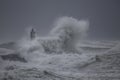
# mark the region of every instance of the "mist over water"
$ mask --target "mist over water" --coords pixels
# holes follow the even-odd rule
[[[113,63],[112,67],[119,67],[115,62],[119,63],[117,59],[119,58],[120,45],[116,45],[119,43],[116,41],[88,41],[87,42],[86,38],[88,34],[89,26],[89,21],[87,20],[79,20],[72,17],[61,17],[56,20],[54,24],[54,28],[50,31],[48,35],[43,37],[37,34],[38,30],[37,32],[34,27],[27,28],[25,32],[25,35],[15,44],[13,43],[5,44],[0,49],[1,52],[7,52],[6,54],[0,55],[0,62],[3,66],[0,66],[0,76],[1,80],[3,78],[8,79],[12,77],[14,79],[12,80],[16,80],[16,78],[20,79],[24,79],[25,76],[26,80],[35,79],[40,80],[38,79],[45,80],[49,80],[50,78],[58,80],[63,80],[65,77],[65,80],[69,80],[69,78],[73,80],[84,79],[86,80],[87,77],[87,80],[90,75],[91,79],[98,77],[98,79],[102,80],[104,78],[99,77],[100,76],[102,75],[98,73],[101,73],[106,75],[108,75],[104,77],[105,79],[109,79],[108,74],[110,77],[111,72],[108,73],[108,68],[111,67],[110,63]],[[119,74],[116,76],[116,70],[112,69],[112,75],[113,77],[118,78]],[[36,77],[37,75],[41,75],[40,77]],[[107,59],[110,62],[106,62]],[[6,73],[5,73],[1,71],[6,71]],[[14,45],[12,44],[16,45],[14,49]],[[13,48],[8,48],[12,46]],[[114,56],[113,52],[114,53],[116,54]],[[94,71],[94,73],[91,72]],[[118,55],[117,57],[115,56]],[[112,61],[115,60],[114,62]],[[105,67],[104,69],[102,68]],[[7,77],[6,75],[7,72]],[[57,77],[58,79],[55,78]]]
[[[64,0],[0,0],[0,58],[0,80],[120,80],[120,43],[119,39],[120,33],[120,0],[68,0],[70,1]]]
[[[89,26],[89,21],[87,20],[78,20],[72,17],[70,17],[64,16],[66,17],[61,17],[56,20],[54,24],[54,27],[49,33],[46,37],[40,37],[38,34],[32,41],[30,38],[30,30],[32,29],[31,27],[26,30],[27,35],[23,37],[19,42],[18,40],[18,49],[21,53],[21,55],[26,57],[30,54],[35,52],[40,53],[46,52],[46,48],[47,50],[48,54],[49,53],[53,52],[52,53],[56,52],[57,55],[58,52],[63,53],[65,51],[69,51],[82,52],[80,51],[81,50],[77,51],[77,44],[78,44],[86,37]],[[34,53],[33,55],[35,55]]]

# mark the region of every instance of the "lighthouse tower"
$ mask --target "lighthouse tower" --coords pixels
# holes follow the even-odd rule
[[[36,31],[33,27],[30,32],[30,39],[33,40],[36,38]]]

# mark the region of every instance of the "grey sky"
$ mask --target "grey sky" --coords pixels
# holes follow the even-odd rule
[[[11,41],[18,39],[23,35],[26,27],[32,26],[36,27],[39,35],[41,36],[45,35],[52,29],[52,25],[56,18],[63,16],[70,16],[74,17],[78,19],[89,19],[90,22],[89,37],[94,38],[120,38],[120,0],[0,0],[0,42]]]

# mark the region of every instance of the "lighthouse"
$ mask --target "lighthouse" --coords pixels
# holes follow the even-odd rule
[[[30,39],[33,40],[36,38],[36,31],[33,27],[30,32]]]

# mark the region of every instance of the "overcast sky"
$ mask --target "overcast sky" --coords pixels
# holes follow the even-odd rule
[[[90,23],[89,36],[91,38],[111,38],[113,39],[120,38],[120,0],[0,0],[0,42],[11,41],[18,39],[24,34],[25,28],[32,26],[34,26],[37,30],[38,34],[41,36],[43,36],[49,33],[53,26],[52,25],[56,18],[63,16],[70,16],[74,17],[78,19],[89,19]]]

